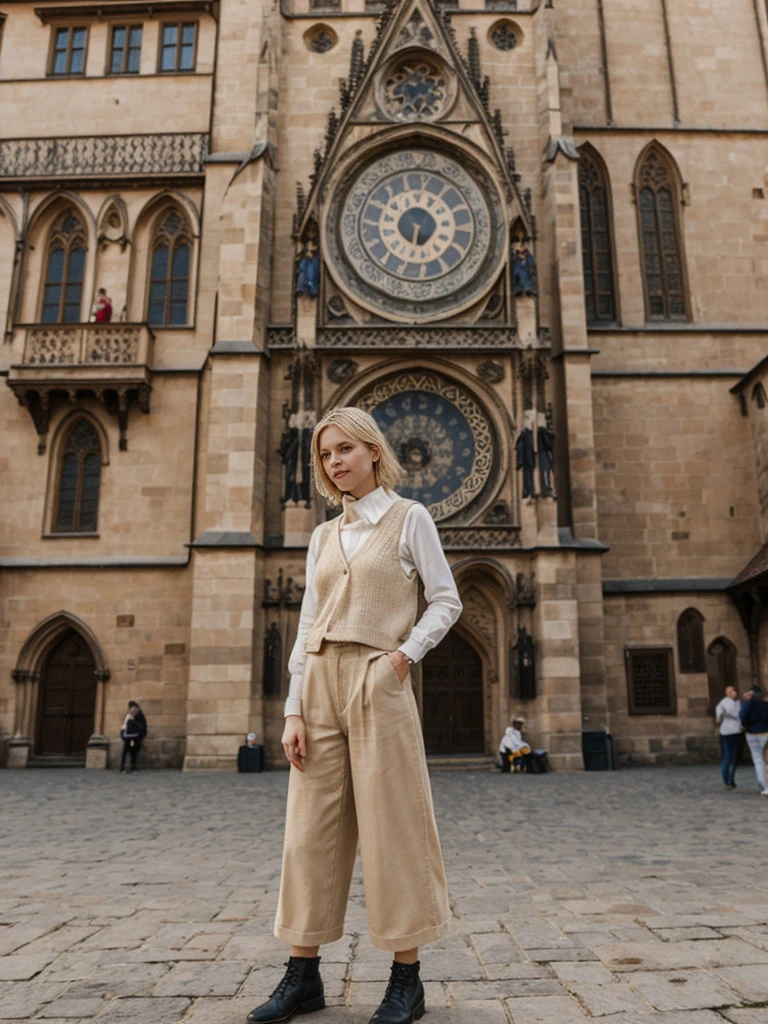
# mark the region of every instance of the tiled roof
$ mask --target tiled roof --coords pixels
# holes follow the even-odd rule
[[[732,580],[727,589],[733,589],[741,587],[747,584],[752,584],[763,581],[768,578],[768,544],[765,544],[741,572]]]

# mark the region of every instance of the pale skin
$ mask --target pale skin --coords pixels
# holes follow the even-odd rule
[[[341,491],[359,499],[376,489],[374,463],[381,457],[378,447],[352,437],[335,424],[324,428],[319,438],[319,453],[324,472]],[[303,772],[307,749],[306,725],[302,716],[292,715],[286,717],[282,743],[286,757],[292,766]],[[386,653],[402,683],[409,671],[409,664],[404,654],[398,650]],[[413,964],[418,958],[418,948],[394,952],[394,959],[400,963]],[[291,946],[291,956],[312,958],[318,955],[319,947],[307,947]]]

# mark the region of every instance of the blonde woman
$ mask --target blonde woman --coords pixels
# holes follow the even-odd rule
[[[314,529],[307,554],[306,583],[296,641],[288,664],[291,678],[282,743],[290,768],[281,884],[274,934],[292,946],[286,972],[269,1000],[249,1013],[250,1024],[274,1024],[325,1007],[318,947],[341,938],[358,840],[362,859],[369,933],[373,944],[394,954],[389,983],[370,1024],[410,1024],[424,1015],[424,990],[419,975],[418,947],[442,937],[450,920],[447,890],[410,668],[445,636],[462,612],[461,602],[433,521],[423,504],[399,497],[393,490],[405,474],[375,420],[363,410],[346,406],[329,411],[317,425],[312,436],[311,469],[316,490],[333,505],[342,505],[342,514]],[[427,608],[416,622],[419,582],[423,583]]]

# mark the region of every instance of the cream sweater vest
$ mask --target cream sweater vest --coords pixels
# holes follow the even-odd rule
[[[416,572],[410,580],[404,573],[398,557],[398,545],[405,517],[413,502],[399,497],[384,514],[368,538],[349,564],[344,556],[340,535],[341,515],[322,526],[314,572],[317,607],[316,619],[307,636],[306,652],[319,651],[323,639],[344,642],[355,642],[386,650],[394,650],[407,639],[416,621],[420,578]]]

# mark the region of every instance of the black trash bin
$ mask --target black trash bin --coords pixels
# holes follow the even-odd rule
[[[613,770],[615,766],[613,746],[613,737],[604,730],[582,732],[582,749],[585,771],[600,771]]]
[[[264,749],[262,745],[249,746],[244,744],[239,747],[238,756],[238,772],[263,772],[264,768]]]

